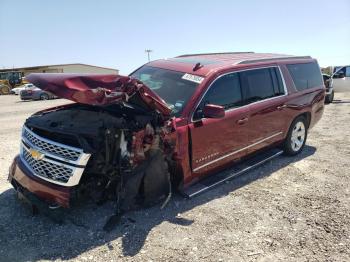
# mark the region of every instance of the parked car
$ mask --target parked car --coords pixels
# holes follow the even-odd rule
[[[58,97],[49,92],[43,90],[39,88],[35,87],[36,88],[25,89],[20,91],[20,96],[21,100],[47,100],[56,98]]]
[[[19,95],[22,90],[32,90],[36,88],[37,88],[37,87],[30,83],[26,84],[25,84],[21,86],[11,89],[10,93],[17,95]]]
[[[350,92],[350,66],[336,66],[335,68],[334,66],[332,78],[333,79],[332,84],[333,88],[335,92]]]
[[[325,84],[326,92],[325,103],[329,104],[330,102],[331,104],[334,98],[334,97],[333,78],[330,75],[326,74],[322,74],[323,78],[324,86]]]
[[[20,154],[14,160],[9,173],[9,180],[17,191],[28,198],[43,201],[52,208],[66,207],[88,195],[95,196],[96,201],[111,199],[116,200],[118,213],[140,206],[152,204],[171,195],[172,187],[183,192],[206,177],[215,175],[243,159],[272,147],[281,147],[286,155],[294,156],[303,150],[309,130],[318,122],[324,112],[325,89],[317,60],[307,56],[303,57],[282,55],[250,53],[229,53],[184,55],[171,59],[153,61],[141,67],[128,76],[108,75],[30,74],[27,79],[40,88],[63,98],[70,99],[76,103],[48,109],[36,113],[25,121],[22,133]]]

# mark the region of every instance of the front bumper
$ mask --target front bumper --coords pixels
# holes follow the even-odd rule
[[[8,180],[13,186],[16,190],[22,193],[26,193],[28,192],[35,195],[39,199],[51,206],[56,206],[58,205],[67,208],[70,206],[71,192],[71,187],[62,186],[50,183],[37,177],[33,175],[29,169],[23,164],[19,156],[14,159],[10,168],[9,173]]]
[[[28,96],[24,95],[20,95],[20,99],[23,100],[32,100],[33,98],[33,96],[29,95]]]

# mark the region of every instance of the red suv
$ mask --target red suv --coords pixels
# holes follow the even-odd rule
[[[35,85],[60,97],[72,100],[74,103],[41,111],[28,118],[23,126],[21,151],[10,167],[9,180],[18,192],[28,199],[44,200],[50,207],[69,207],[73,201],[87,195],[99,201],[115,199],[121,212],[140,205],[147,205],[171,195],[171,189],[175,187],[184,192],[193,184],[227,169],[250,156],[263,153],[265,149],[279,147],[288,155],[298,154],[304,147],[308,131],[321,117],[324,109],[325,89],[317,61],[308,56],[304,57],[246,52],[242,53],[224,53],[184,55],[170,59],[153,61],[141,67],[128,76],[109,75],[49,74],[32,74],[26,78]]]

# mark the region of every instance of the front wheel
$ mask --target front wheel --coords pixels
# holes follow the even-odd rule
[[[40,100],[48,100],[49,98],[48,94],[44,93],[40,95]]]
[[[293,156],[301,152],[305,144],[307,137],[307,128],[306,121],[304,117],[300,116],[295,119],[292,123],[288,132],[288,134],[284,144],[284,150],[285,154]]]

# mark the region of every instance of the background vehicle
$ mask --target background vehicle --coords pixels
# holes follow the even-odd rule
[[[0,72],[0,95],[2,95],[9,94],[11,89],[24,83],[24,81],[22,77],[22,73],[18,71],[13,71],[11,72]]]
[[[57,96],[56,96],[51,93],[40,89],[34,86],[34,88],[30,88],[24,89],[20,91],[20,96],[21,100],[47,100],[57,98]]]
[[[323,79],[325,87],[326,87],[326,92],[325,103],[332,103],[334,97],[333,80],[331,76],[327,74],[322,74]]]
[[[11,89],[10,93],[17,95],[19,95],[22,90],[33,89],[37,88],[37,87],[30,83],[26,84],[25,84],[21,86],[13,88],[14,89]]]
[[[335,92],[350,92],[350,65],[346,66],[338,66],[334,67],[333,72],[332,79],[334,80],[332,81],[333,87]]]

